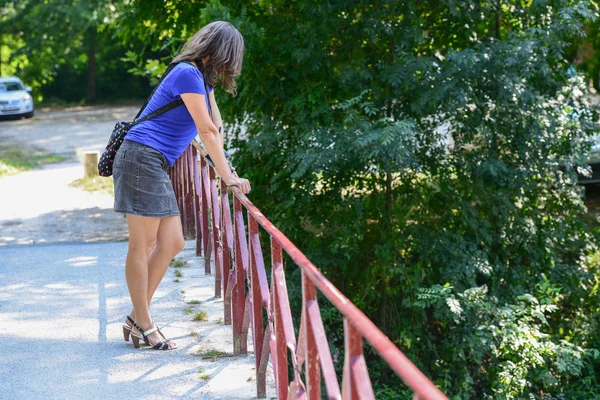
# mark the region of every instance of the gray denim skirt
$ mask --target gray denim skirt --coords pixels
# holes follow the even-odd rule
[[[114,211],[120,213],[131,214],[150,217],[176,216],[180,214],[171,181],[167,172],[169,167],[166,159],[160,151],[148,146],[134,141],[124,140],[115,157],[113,167],[114,195]]]

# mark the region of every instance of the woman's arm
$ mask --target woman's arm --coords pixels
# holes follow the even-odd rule
[[[231,171],[225,158],[221,138],[218,129],[212,121],[207,108],[204,95],[195,93],[182,93],[180,96],[184,102],[194,121],[201,140],[214,163],[218,173],[228,186],[236,186],[240,188],[244,194],[250,192],[250,182],[246,179],[236,177]]]
[[[221,144],[223,148],[225,148],[224,143],[224,135],[223,124],[221,116],[214,94],[214,90],[212,90],[209,95],[209,99],[210,105],[212,112],[212,120],[214,124],[215,124],[220,135]]]

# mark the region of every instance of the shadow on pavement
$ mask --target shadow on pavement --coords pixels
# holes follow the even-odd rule
[[[31,218],[0,220],[0,246],[45,243],[59,243],[82,242],[87,243],[111,241],[128,241],[128,234],[126,220],[121,214],[116,213],[111,209],[94,207],[82,209],[53,211]]]
[[[151,306],[153,318],[168,336],[177,341],[178,350],[158,351],[147,348],[135,349],[131,343],[123,340],[121,324],[132,307],[124,274],[124,266],[127,249],[127,243],[99,243],[95,244],[57,244],[34,246],[12,246],[0,248],[0,361],[0,398],[15,400],[37,398],[66,400],[70,399],[85,400],[132,398],[147,399],[255,399],[255,383],[249,379],[254,375],[254,357],[239,357],[223,360],[207,360],[194,356],[196,347],[213,331],[189,321],[189,316],[182,311],[183,303],[179,285],[168,280],[160,285]],[[197,265],[197,272],[206,282],[208,290],[214,285],[214,279],[208,279]],[[191,326],[200,331],[200,338],[189,335]],[[221,325],[221,329],[230,337],[230,327]]]

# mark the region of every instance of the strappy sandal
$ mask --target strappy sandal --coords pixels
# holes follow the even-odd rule
[[[127,343],[129,340],[130,336],[132,333],[132,329],[129,325],[125,324],[123,324],[123,333],[124,339]],[[133,319],[128,315],[127,318],[132,324],[132,325],[135,323]]]
[[[156,326],[157,330],[160,335],[167,341],[168,344],[170,341],[162,332],[160,329],[160,328],[157,324]],[[171,347],[171,349],[173,349],[177,348],[177,345],[174,346],[176,347]]]
[[[141,333],[141,336],[136,334],[132,332],[131,333],[132,340],[135,348],[139,348],[140,339],[144,340],[144,343],[156,350],[170,350],[175,348],[170,348],[168,339],[163,335],[157,325],[145,331],[139,326],[134,322],[133,323],[134,327]],[[161,336],[166,340],[159,342],[152,346],[147,336],[154,331],[158,331]]]

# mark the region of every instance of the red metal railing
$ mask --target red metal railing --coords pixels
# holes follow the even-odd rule
[[[232,325],[234,354],[247,354],[248,330],[251,325],[256,365],[257,397],[266,397],[266,377],[269,355],[271,356],[278,399],[321,399],[321,378],[323,378],[328,399],[375,399],[363,353],[363,338],[367,341],[420,400],[448,399],[435,386],[365,315],[325,278],[318,268],[235,187],[229,188],[233,194],[233,216],[231,212],[228,188],[222,180],[218,185],[215,170],[205,161],[206,153],[195,140],[170,170],[171,177],[182,216],[184,236],[197,239],[196,255],[200,256],[204,248],[205,274],[211,274],[211,255],[215,266],[215,297],[224,297],[224,323]],[[345,354],[341,390],[332,359],[317,300],[317,289],[337,308],[344,318]],[[283,261],[283,250],[302,271],[302,291],[303,299],[299,335],[296,339],[288,297]],[[271,277],[268,281],[259,236],[259,225],[269,234],[271,251]],[[290,362],[293,369],[293,380],[289,383],[288,370]],[[268,316],[267,326],[263,327],[263,309]],[[248,231],[244,222],[244,207],[247,213]]]

